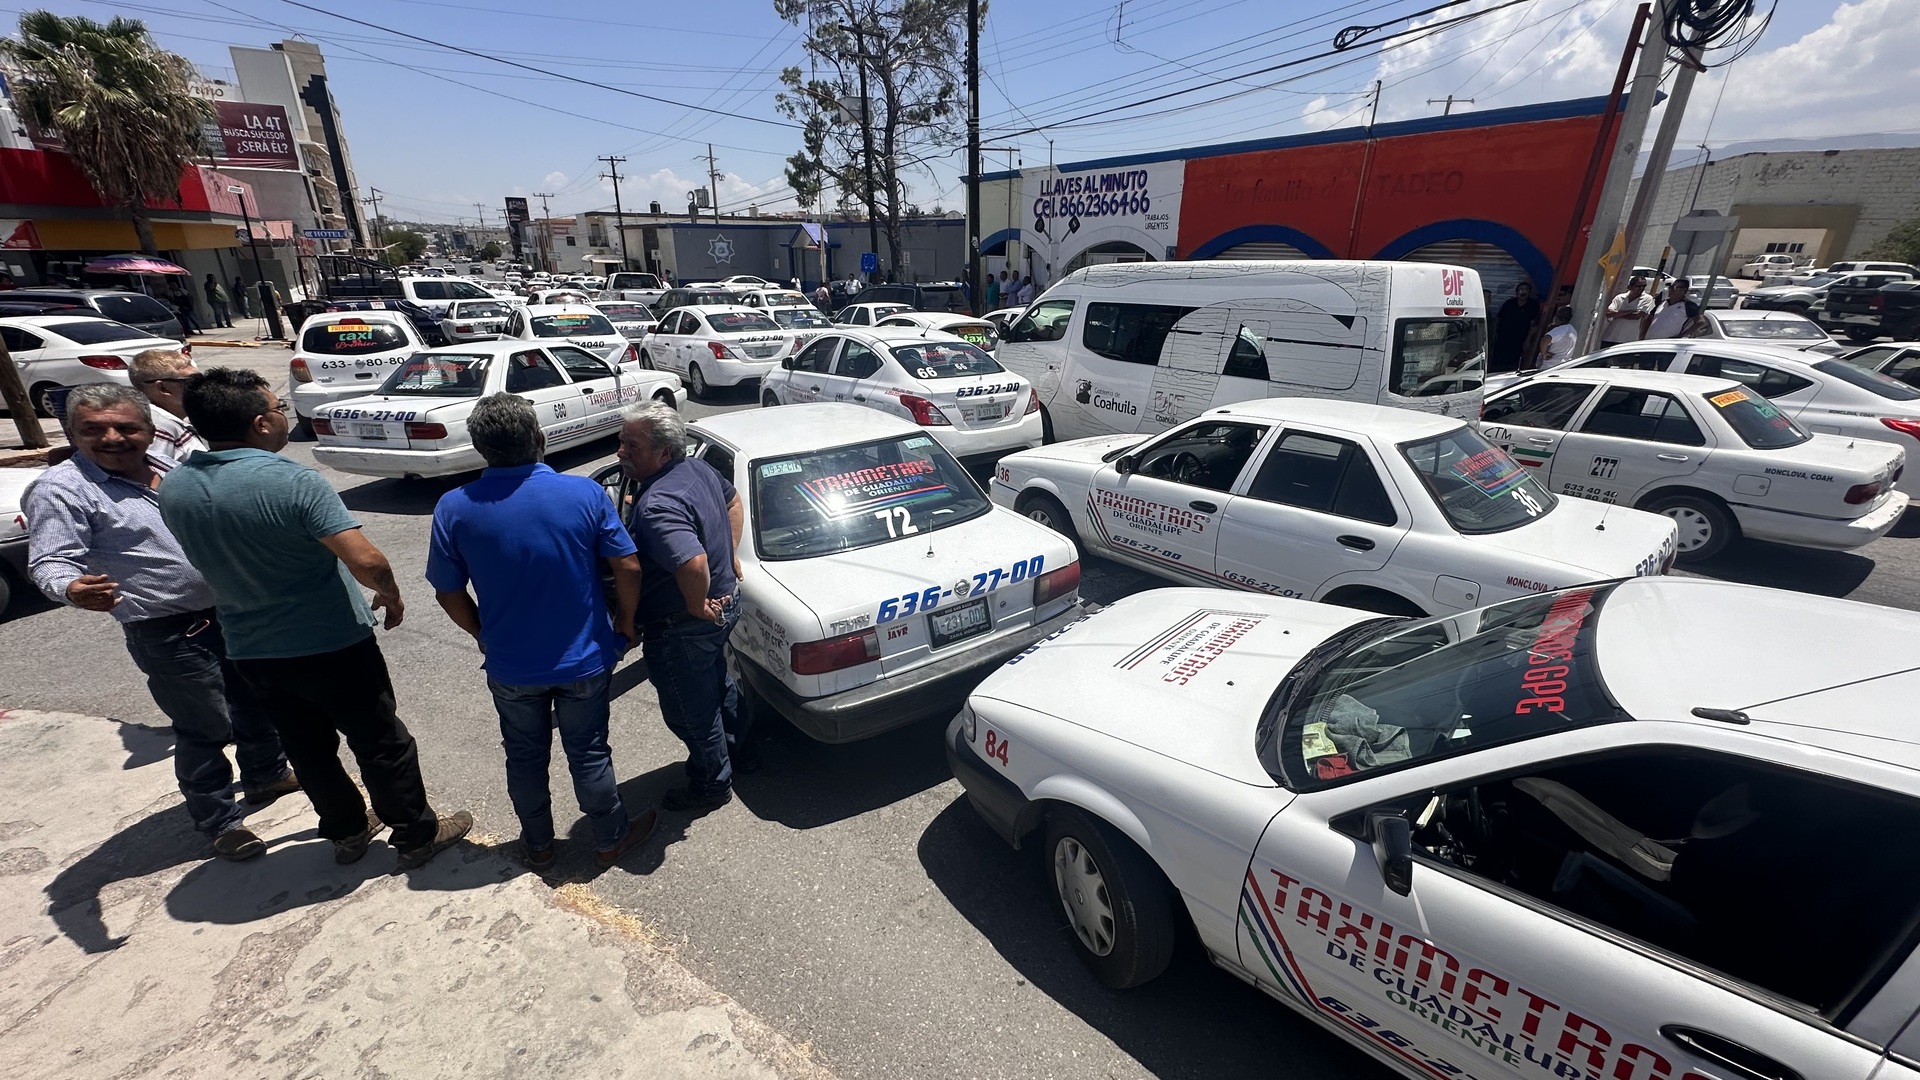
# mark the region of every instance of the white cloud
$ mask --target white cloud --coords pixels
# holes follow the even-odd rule
[[[566,173],[556,170],[546,174],[542,181],[543,187],[550,190],[565,186],[569,179]]]
[[[1828,22],[1793,41],[1747,55],[1728,69],[1726,91],[1710,137],[1714,143],[1740,139],[1797,137],[1860,132],[1913,130],[1919,122],[1911,104],[1920,93],[1920,67],[1912,59],[1920,53],[1920,20],[1912,0],[1860,0],[1839,5]],[[1701,79],[1683,131],[1697,141],[1719,91],[1718,78]]]

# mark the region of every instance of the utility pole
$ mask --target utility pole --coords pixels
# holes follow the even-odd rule
[[[536,247],[541,263],[540,269],[551,272],[550,257],[550,218],[548,200],[552,197],[552,193],[537,193],[531,193],[532,197],[539,198],[542,203],[541,229],[536,238]]]
[[[1613,280],[1602,280],[1597,252],[1608,252],[1620,228],[1626,184],[1630,181],[1664,66],[1665,47],[1659,18],[1636,19],[1636,26],[1645,23],[1645,34],[1638,44],[1640,53],[1611,161],[1607,167],[1589,236],[1588,248],[1581,261],[1572,301],[1577,355],[1590,350],[1600,302],[1612,292]],[[1624,265],[1635,246],[1629,239],[1621,260]]]
[[[976,313],[985,313],[980,246],[980,177],[981,167],[979,60],[979,0],[968,0],[968,11],[966,72],[968,101],[967,153],[967,257],[966,278],[969,304]]]
[[[709,191],[711,206],[717,226],[720,219],[720,206],[717,193],[717,181],[726,177],[717,170],[717,164],[712,144],[708,143],[708,152],[705,157],[708,164]]]
[[[1657,132],[1632,206],[1627,216],[1625,253],[1629,264],[1638,248],[1660,191],[1693,85],[1699,72],[1704,70],[1699,52],[1689,50],[1674,57],[1677,68],[1669,91],[1662,122]],[[1678,0],[1669,0],[1668,7],[1672,8]],[[1665,48],[1664,35],[1660,47]],[[1710,278],[1714,271],[1709,267]]]
[[[621,270],[631,269],[626,259],[624,228],[624,215],[621,203],[617,166],[627,160],[623,157],[617,156],[608,156],[595,159],[608,163],[609,172],[600,174],[600,178],[612,180],[616,207],[616,221],[619,234],[621,253]]]
[[[377,246],[384,248],[384,239],[383,224],[379,209],[379,204],[383,197],[382,193],[376,188],[369,187],[370,195],[363,201],[373,206],[373,219],[372,223],[375,231]]]
[[[1475,103],[1475,99],[1458,99],[1450,93],[1445,99],[1427,99],[1427,104],[1444,104],[1443,116],[1450,115],[1452,105],[1456,103],[1469,104]]]
[[[877,223],[877,209],[873,168],[874,148],[871,111],[868,88],[863,30],[857,17],[851,25],[858,51],[858,77],[863,145],[863,172],[870,247],[878,260],[880,250]],[[885,267],[880,280],[890,280],[892,267]]]
[[[1346,258],[1356,258],[1357,234],[1361,218],[1365,195],[1375,150],[1373,134],[1382,92],[1382,81],[1376,80],[1372,93],[1371,110],[1367,127],[1364,151],[1350,224]]]

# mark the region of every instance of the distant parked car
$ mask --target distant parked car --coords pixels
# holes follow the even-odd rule
[[[14,303],[52,303],[91,310],[104,318],[125,324],[153,335],[185,342],[186,335],[173,309],[150,295],[119,289],[91,289],[30,288],[6,291],[4,300]]]
[[[1790,254],[1780,253],[1762,255],[1742,265],[1740,272],[1741,277],[1758,279],[1766,274],[1788,269],[1799,264],[1800,260]]]
[[[1735,307],[1738,296],[1738,291],[1729,279],[1723,276],[1694,275],[1687,278],[1691,295],[1704,307],[1710,309],[1723,309]]]

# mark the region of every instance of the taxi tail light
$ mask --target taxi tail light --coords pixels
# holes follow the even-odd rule
[[[179,352],[191,360],[192,354],[192,347],[191,343],[183,343],[180,347]]]
[[[1042,407],[1037,394],[1037,389],[1030,389],[1029,401],[1023,415],[1030,415],[1040,411]]]
[[[1034,606],[1038,607],[1054,600],[1071,595],[1076,591],[1080,582],[1081,573],[1080,564],[1076,561],[1065,566],[1040,575],[1035,581],[1034,592]]]
[[[127,366],[125,360],[120,357],[111,355],[84,355],[77,358],[80,363],[88,367],[101,370],[125,370]]]
[[[717,341],[708,341],[707,344],[713,357],[717,359],[725,359],[734,358],[735,354],[725,343]]]
[[[818,675],[860,665],[877,659],[880,653],[878,632],[869,628],[858,632],[818,641],[797,643],[791,646],[790,655],[792,672],[802,675]]]
[[[1850,505],[1858,505],[1870,502],[1879,494],[1882,488],[1878,481],[1869,483],[1853,485],[1845,492],[1844,501]]]
[[[637,347],[631,343],[626,346],[623,357],[623,363],[638,364],[639,355]]]
[[[448,437],[448,432],[445,425],[438,423],[416,422],[410,422],[405,425],[406,434],[409,440],[420,441],[428,441],[441,440]]]
[[[358,318],[344,318],[335,321],[336,325],[366,325],[365,320]]]
[[[1915,438],[1920,438],[1920,420],[1900,418],[1881,418],[1880,422],[1886,427],[1896,432]]]
[[[904,393],[899,395],[899,402],[910,411],[915,422],[922,426],[951,426],[951,422],[932,401],[921,397]]]
[[[461,333],[469,333],[473,332],[473,326],[470,324],[456,324],[455,331]]]
[[[316,436],[331,436],[335,434],[331,421],[324,417],[313,417],[310,422],[313,431]]]
[[[304,359],[296,358],[290,361],[290,372],[294,382],[309,383],[313,381],[313,376],[306,360]]]

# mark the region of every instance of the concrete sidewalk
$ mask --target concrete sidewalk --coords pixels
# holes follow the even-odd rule
[[[690,974],[637,921],[601,904],[584,883],[552,888],[481,841],[459,845],[410,875],[393,876],[394,851],[380,841],[354,866],[336,866],[307,801],[297,794],[251,815],[247,824],[269,842],[269,854],[243,865],[210,860],[207,842],[191,830],[173,779],[168,731],[67,714],[0,710],[0,1075],[10,1078],[207,1077],[830,1077],[805,1047],[797,1047]]]

